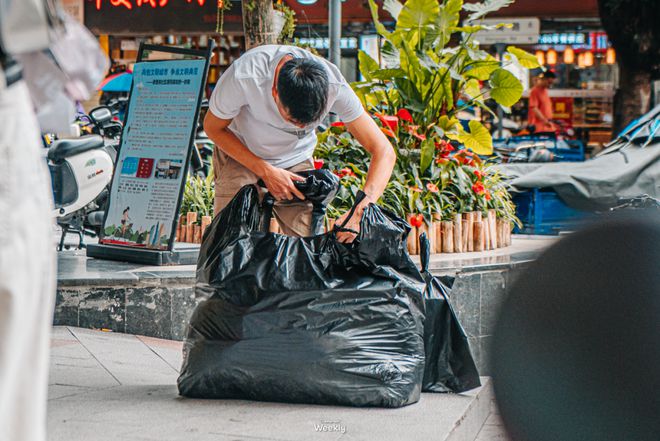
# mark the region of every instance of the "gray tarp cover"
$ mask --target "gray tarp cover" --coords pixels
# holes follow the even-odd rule
[[[602,155],[583,162],[565,162],[540,164],[503,164],[499,169],[512,179],[510,183],[513,191],[524,191],[536,188],[548,188],[554,190],[565,203],[576,209],[592,210],[605,209],[617,205],[619,200],[646,195],[660,199],[660,105],[633,124],[628,127]]]

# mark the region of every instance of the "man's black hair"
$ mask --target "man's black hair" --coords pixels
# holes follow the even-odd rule
[[[280,69],[277,82],[277,89],[280,102],[287,109],[289,116],[299,123],[306,124],[319,120],[326,109],[329,83],[328,76],[322,64],[314,60],[295,58],[286,62]]]
[[[556,75],[554,71],[550,70],[546,70],[546,71],[541,73],[540,76],[540,78],[556,78]]]

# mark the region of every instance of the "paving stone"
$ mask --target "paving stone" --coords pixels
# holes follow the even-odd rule
[[[48,411],[48,425],[49,441],[108,440],[135,441],[185,441],[257,440],[294,441],[327,440],[335,441],[392,440],[402,441],[433,440],[462,441],[474,438],[486,419],[493,395],[488,379],[483,379],[484,387],[466,394],[423,394],[419,403],[399,409],[356,408],[256,402],[237,400],[196,400],[179,398],[175,384],[176,372],[171,366],[174,353],[180,353],[181,343],[149,338],[71,328],[69,334],[56,328],[54,350],[60,351],[59,358],[74,357],[70,341],[77,340],[79,349],[89,351],[89,355],[123,383],[109,388],[103,383],[89,388],[57,385],[51,386],[51,399]],[[320,432],[319,427],[324,423],[335,424],[338,431]],[[73,363],[80,360],[71,358]]]
[[[182,353],[183,343],[179,341],[166,340],[142,336],[137,336],[137,338],[150,348],[154,352],[173,368],[178,372],[182,365],[183,357]]]
[[[116,379],[123,385],[162,384],[174,384],[178,372],[152,351],[142,342],[133,335],[114,333],[106,333],[77,328],[72,331],[75,336]]]

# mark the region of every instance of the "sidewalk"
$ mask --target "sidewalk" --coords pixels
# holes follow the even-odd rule
[[[497,436],[498,425],[483,426],[491,410],[492,392],[488,378],[484,379],[486,386],[465,395],[423,394],[420,403],[400,409],[383,409],[265,403],[234,400],[194,400],[178,397],[176,380],[181,362],[181,342],[67,327],[53,327],[49,397],[48,432],[50,441],[120,441],[146,441],[325,440],[369,440],[388,441],[425,440],[474,441],[481,429],[478,441],[505,440]]]

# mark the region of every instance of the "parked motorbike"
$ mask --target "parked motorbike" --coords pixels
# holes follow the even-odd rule
[[[52,140],[48,143],[47,158],[51,176],[55,206],[54,215],[62,231],[60,241],[57,248],[59,252],[65,247],[64,240],[69,233],[77,234],[79,238],[78,248],[84,248],[84,236],[96,237],[100,232],[105,212],[117,151],[116,146],[121,135],[121,123],[113,121],[111,112],[105,105],[92,110],[87,117],[92,133],[79,138]]]

